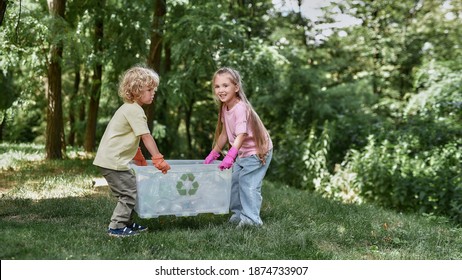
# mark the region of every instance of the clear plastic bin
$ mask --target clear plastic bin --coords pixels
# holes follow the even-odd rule
[[[211,164],[203,164],[203,160],[167,160],[171,167],[167,174],[164,174],[155,168],[149,160],[147,166],[140,166],[129,164],[136,174],[137,188],[137,198],[135,210],[141,218],[154,218],[165,215],[186,216],[194,216],[201,213],[226,214],[229,213],[231,182],[231,169],[224,170],[222,171],[218,168],[220,161],[216,161]]]

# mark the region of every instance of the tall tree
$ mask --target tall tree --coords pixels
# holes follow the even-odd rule
[[[161,69],[161,58],[163,42],[163,37],[165,17],[167,11],[166,0],[155,0],[154,3],[154,11],[152,23],[151,36],[151,40],[150,47],[147,60],[148,65],[159,73]],[[153,103],[146,107],[148,123],[149,128],[152,130],[153,119],[154,111],[154,103]]]
[[[0,142],[4,141],[3,140],[3,133],[6,126],[7,114],[7,109],[11,107],[11,106],[18,97],[17,90],[14,86],[13,81],[12,73],[8,71],[6,75],[0,72],[0,85],[2,97],[0,100]]]
[[[166,0],[154,0],[154,10],[153,14],[151,34],[150,43],[150,47],[147,59],[147,65],[153,69],[160,74],[161,66],[161,62],[163,41],[163,37],[165,17],[167,12],[167,7]],[[153,128],[154,115],[155,103],[151,103],[151,104],[145,107],[145,111],[147,118],[148,126],[151,132]],[[147,151],[142,143],[143,153]]]
[[[48,103],[47,110],[46,146],[46,155],[47,159],[62,159],[65,151],[65,146],[63,120],[62,97],[62,76],[61,63],[63,51],[63,40],[58,30],[62,25],[60,24],[64,19],[66,0],[48,0],[48,7],[51,17],[52,15],[51,32],[52,42],[50,48],[48,64],[46,91]]]
[[[70,102],[68,110],[69,124],[68,145],[73,146],[75,145],[76,127],[76,110],[79,104],[76,102]],[[78,95],[81,78],[80,69],[79,65],[77,65],[74,69],[74,79],[73,90],[71,91],[70,100],[78,100]]]
[[[4,0],[0,0],[0,26],[1,26],[3,21],[4,15],[6,11],[8,1]]]
[[[94,41],[94,51],[97,58],[93,71],[92,83],[90,92],[90,96],[87,119],[84,149],[88,152],[93,152],[95,148],[97,118],[101,93],[102,76],[103,68],[102,64],[103,48],[103,40],[104,14],[105,0],[97,1],[95,9]]]

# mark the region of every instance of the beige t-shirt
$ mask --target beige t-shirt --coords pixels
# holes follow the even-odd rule
[[[140,137],[142,135],[150,132],[147,123],[147,118],[141,106],[135,102],[134,104],[127,103],[123,104],[116,112],[108,124],[100,143],[93,163],[94,165],[113,170],[129,170],[128,163],[132,160],[136,153],[139,145]]]

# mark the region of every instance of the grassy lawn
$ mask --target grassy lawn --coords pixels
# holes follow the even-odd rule
[[[306,260],[441,260],[462,259],[462,228],[441,217],[397,213],[371,205],[346,205],[325,199],[315,194],[266,181],[263,188],[262,220],[266,223],[262,228],[249,228],[237,229],[227,223],[228,215],[201,214],[193,217],[182,217],[166,216],[153,219],[135,219],[139,223],[149,226],[150,230],[138,236],[127,238],[112,238],[107,235],[106,230],[115,202],[107,187],[93,187],[92,180],[100,176],[97,169],[92,166],[92,160],[77,152],[70,153],[70,158],[62,161],[43,161],[43,147],[0,144],[0,259],[42,259],[61,260],[68,259],[127,260],[150,259],[208,260],[273,259]]]

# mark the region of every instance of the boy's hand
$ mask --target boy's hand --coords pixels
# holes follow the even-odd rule
[[[226,156],[223,160],[219,166],[219,169],[222,170],[231,168],[233,164],[236,157],[237,157],[238,151],[236,148],[232,147],[228,152]]]
[[[165,161],[163,156],[162,154],[158,154],[154,156],[152,156],[152,161],[155,167],[161,171],[162,171],[163,174],[166,174],[168,170],[172,169],[171,168],[169,164]]]
[[[136,154],[133,159],[134,163],[139,166],[147,166],[147,164],[146,160],[143,155],[139,146]]]
[[[208,164],[212,163],[212,162],[220,157],[220,154],[214,150],[212,150],[209,154],[204,161],[204,164]]]

